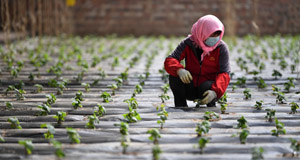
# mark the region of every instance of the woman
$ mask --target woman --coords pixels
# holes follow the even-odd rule
[[[224,26],[218,18],[212,15],[207,15],[200,18],[193,26],[191,30],[191,34],[179,44],[175,50],[165,60],[164,64],[166,71],[170,74],[169,79],[170,86],[174,96],[175,107],[187,107],[187,103],[186,100],[190,100],[201,99],[200,103],[205,104],[209,107],[215,106],[215,102],[224,94],[228,86],[230,79],[229,73],[230,73],[229,55],[227,45],[222,39],[224,32]],[[180,62],[185,58],[185,68]]]

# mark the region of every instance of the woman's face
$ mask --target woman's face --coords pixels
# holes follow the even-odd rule
[[[213,33],[208,37],[218,37],[221,33],[221,31],[217,31]]]

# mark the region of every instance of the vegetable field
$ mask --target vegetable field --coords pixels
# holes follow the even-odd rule
[[[173,96],[168,84],[168,76],[163,67],[164,58],[170,54],[184,37],[118,37],[114,36],[100,37],[89,36],[83,37],[54,37],[30,38],[19,41],[7,46],[1,45],[0,74],[1,79],[0,92],[0,159],[156,159],[238,159],[296,159],[300,157],[300,79],[299,75],[300,45],[300,36],[280,36],[259,37],[249,36],[234,39],[224,38],[230,50],[231,80],[226,93],[219,101],[216,107],[208,108],[191,101],[188,102],[189,108],[174,109]]]

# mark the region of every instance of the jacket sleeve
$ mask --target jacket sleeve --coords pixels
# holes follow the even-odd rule
[[[218,98],[222,97],[226,90],[228,86],[230,81],[230,77],[229,75],[230,71],[229,54],[228,48],[224,41],[223,43],[220,47],[219,67],[221,68],[219,68],[220,72],[219,72],[213,85],[211,89],[215,91],[217,95],[217,99]]]
[[[187,46],[186,45],[183,40],[172,53],[165,59],[164,66],[166,71],[171,75],[176,77],[177,76],[177,70],[185,67],[179,62],[185,58]]]

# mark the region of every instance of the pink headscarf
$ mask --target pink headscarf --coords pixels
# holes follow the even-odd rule
[[[201,62],[205,56],[208,55],[209,55],[210,51],[214,50],[217,47],[221,40],[224,34],[224,26],[222,23],[216,16],[212,15],[207,15],[202,17],[192,26],[190,38],[194,43],[195,44],[203,50],[203,54],[201,56]],[[220,38],[218,42],[213,46],[212,47],[208,46],[205,45],[203,41],[204,41],[213,33],[217,31],[221,31]]]

